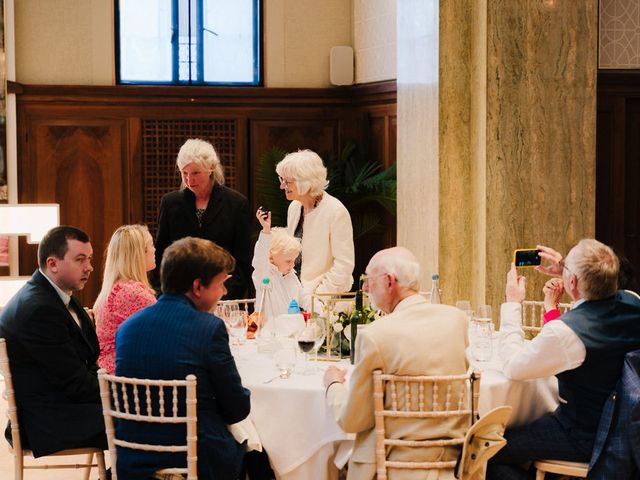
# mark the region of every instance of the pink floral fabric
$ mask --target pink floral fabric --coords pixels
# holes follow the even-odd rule
[[[130,280],[125,282],[117,282],[113,287],[106,300],[95,313],[97,335],[100,345],[100,354],[97,364],[111,374],[115,372],[115,337],[117,329],[128,317],[140,310],[157,302],[155,296],[140,282]]]

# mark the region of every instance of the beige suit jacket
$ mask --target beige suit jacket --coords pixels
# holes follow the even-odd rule
[[[349,464],[349,480],[375,479],[375,450],[373,385],[372,372],[380,368],[384,373],[408,375],[441,375],[464,374],[469,366],[466,357],[468,319],[463,312],[451,306],[430,304],[421,295],[413,295],[400,302],[392,313],[377,320],[359,333],[356,342],[356,364],[347,385],[337,383],[330,386],[327,392],[327,401],[338,423],[345,432],[356,433],[355,447]],[[464,436],[469,422],[432,419],[419,421],[402,419],[387,422],[387,430],[393,437],[413,440]],[[457,458],[458,448],[430,448],[429,458],[424,458],[424,451],[420,452],[423,460],[449,460]],[[395,479],[425,478],[425,471],[389,470],[390,478]],[[416,451],[403,451],[396,449],[389,455],[398,460],[410,460]],[[450,472],[439,476],[439,472],[431,472],[427,478],[448,478]]]

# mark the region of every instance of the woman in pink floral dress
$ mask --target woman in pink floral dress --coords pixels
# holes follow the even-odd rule
[[[130,316],[139,310],[157,302],[147,277],[147,272],[155,268],[155,250],[152,238],[147,227],[143,225],[125,225],[117,229],[112,236],[107,251],[102,287],[93,308],[95,314],[97,334],[101,350],[98,362],[99,366],[113,375],[115,368],[115,337],[117,328]]]

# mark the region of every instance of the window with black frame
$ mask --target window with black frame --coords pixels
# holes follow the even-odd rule
[[[259,85],[261,80],[260,63],[260,0],[115,0],[117,69],[117,83],[122,84],[208,85]]]

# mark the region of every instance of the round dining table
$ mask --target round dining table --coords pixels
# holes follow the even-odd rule
[[[494,408],[507,405],[512,407],[512,411],[508,426],[516,426],[528,423],[542,416],[555,410],[559,404],[558,384],[555,376],[525,380],[515,380],[507,378],[503,372],[499,343],[499,333],[495,333],[492,341],[491,357],[486,361],[477,361],[473,347],[467,348],[467,357],[471,365],[481,373],[478,411],[481,416]],[[474,339],[470,336],[472,344]]]
[[[304,365],[301,354],[289,378],[280,378],[272,353],[259,352],[255,340],[247,340],[243,346],[231,348],[244,386],[251,391],[251,412],[248,418],[258,435],[263,448],[268,453],[270,462],[277,478],[283,480],[324,479],[333,480],[338,478],[339,469],[347,463],[355,436],[344,433],[337,424],[325,401],[325,391],[322,378],[328,364],[351,369],[348,359],[337,362],[308,362],[312,372],[303,373]]]

